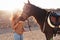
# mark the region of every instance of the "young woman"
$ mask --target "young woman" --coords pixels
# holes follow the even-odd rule
[[[18,17],[17,13],[13,15],[12,18],[11,22],[12,24],[12,28],[14,31],[14,40],[23,40],[23,33],[24,31],[23,26],[24,22],[22,21],[20,21],[18,20],[19,16]],[[17,21],[18,21],[18,22],[17,23]]]

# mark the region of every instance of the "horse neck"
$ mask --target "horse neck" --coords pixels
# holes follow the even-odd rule
[[[39,11],[33,15],[36,19],[38,22],[39,23],[43,23],[45,20],[47,13],[48,12],[44,10],[40,11],[42,10]]]
[[[37,13],[33,15],[37,21],[37,22],[40,26],[41,30],[43,30],[43,26],[46,18],[47,13],[48,12],[43,10],[41,11],[40,11]]]

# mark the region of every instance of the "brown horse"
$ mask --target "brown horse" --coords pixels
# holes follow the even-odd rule
[[[47,18],[47,15],[49,15],[51,13],[47,12],[46,10],[35,6],[35,5],[32,4],[28,1],[28,3],[25,3],[24,8],[23,8],[23,11],[21,15],[18,19],[19,21],[25,21],[27,18],[29,18],[30,16],[34,16],[40,26],[41,31],[45,34],[46,37],[46,40],[50,40],[53,37],[53,28],[48,25],[46,18]],[[18,22],[18,21],[17,21]],[[45,29],[45,30],[44,30]],[[44,31],[43,31],[44,30]]]
[[[40,26],[41,31],[45,34],[46,38],[46,40],[51,40],[49,39],[53,38],[54,30],[55,30],[53,25],[53,27],[49,24],[47,20],[49,20],[50,14],[55,16],[56,17],[55,12],[53,15],[52,13],[54,12],[48,12],[44,9],[38,7],[32,4],[28,1],[28,3],[25,3],[22,14],[21,15],[17,20],[19,21],[15,21],[17,22],[15,24],[20,21],[24,21],[28,19],[27,18],[31,17],[29,16],[34,16]],[[52,21],[54,25],[57,25],[55,21],[56,21],[56,18],[53,17],[50,19],[54,19]],[[57,21],[59,24],[60,26],[60,23]],[[59,16],[60,16],[60,15],[59,14]]]

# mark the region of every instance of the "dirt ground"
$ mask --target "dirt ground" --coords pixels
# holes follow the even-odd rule
[[[33,30],[35,31],[30,31],[24,32],[23,37],[24,35],[23,39],[24,37],[24,40],[46,40],[45,35],[39,30]],[[8,28],[4,29],[0,29],[0,40],[14,40],[14,36],[11,28]],[[55,36],[57,37],[53,37],[54,40],[60,40],[60,35]]]

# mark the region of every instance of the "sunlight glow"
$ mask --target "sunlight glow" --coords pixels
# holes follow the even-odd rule
[[[5,10],[12,11],[17,9],[22,10],[24,5],[24,2],[29,1],[27,0],[0,0],[0,10]],[[60,0],[29,0],[30,2],[35,5],[42,8],[49,8],[47,9],[52,8],[56,8],[54,9],[59,8],[60,8]]]
[[[51,9],[49,8],[55,9],[60,8],[60,0],[33,0],[35,1],[31,0],[30,0],[32,4],[33,4],[39,7],[44,8]]]
[[[22,10],[24,5],[24,0],[0,0],[0,10],[6,10],[10,11],[17,10],[17,9]]]

